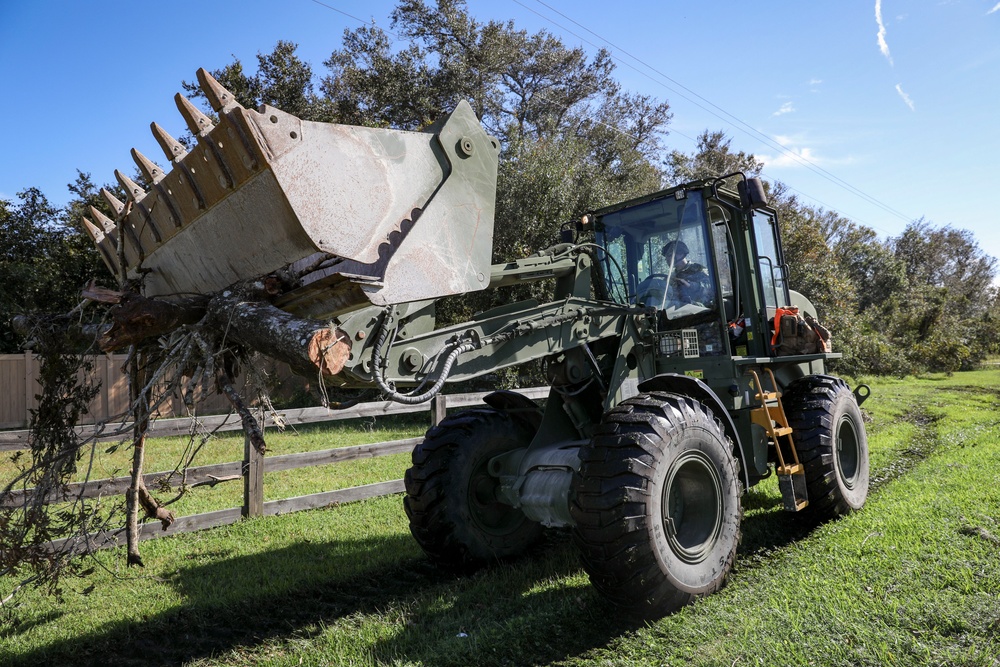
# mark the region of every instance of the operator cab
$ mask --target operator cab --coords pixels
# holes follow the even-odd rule
[[[762,189],[751,198],[720,188],[718,180],[693,182],[596,212],[595,217],[596,242],[606,251],[598,255],[600,270],[609,298],[618,303],[655,308],[658,332],[685,331],[689,339],[697,335],[696,356],[732,355],[738,356],[771,354],[764,336],[753,337],[751,330],[765,331],[776,308],[791,304],[775,214],[764,203]],[[750,186],[740,185],[743,191],[760,184],[751,182]]]
[[[710,248],[705,222],[704,203],[701,192],[679,189],[672,194],[603,215],[598,230],[598,243],[606,249],[605,273],[611,298],[617,302],[649,306],[663,313],[664,319],[673,320],[714,311],[717,304],[716,272],[710,257]]]

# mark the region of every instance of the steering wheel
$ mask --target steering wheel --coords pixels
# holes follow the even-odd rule
[[[649,289],[655,279],[662,279],[665,287],[672,277],[668,274],[660,273],[651,273],[641,281],[637,287],[637,293],[640,293]]]
[[[651,301],[655,302],[658,306],[662,307],[667,298],[666,292],[670,292],[670,285],[671,275],[662,273],[651,273],[640,282],[636,290],[637,300],[648,304]],[[661,278],[663,282],[662,290],[659,286],[654,287],[654,281]]]

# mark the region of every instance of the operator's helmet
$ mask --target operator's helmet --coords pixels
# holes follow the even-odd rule
[[[670,261],[672,262],[676,259],[682,259],[689,254],[689,250],[686,244],[683,241],[677,240],[668,242],[662,249],[662,255]]]

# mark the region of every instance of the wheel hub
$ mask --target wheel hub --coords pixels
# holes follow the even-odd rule
[[[506,535],[524,521],[524,517],[521,512],[500,501],[497,496],[498,481],[488,473],[487,467],[485,463],[476,469],[469,481],[467,494],[468,505],[472,520],[486,533],[497,535]]]
[[[723,523],[723,494],[721,480],[713,462],[701,451],[693,450],[684,453],[672,464],[666,475],[662,500],[662,515],[667,542],[675,555],[685,563],[694,564],[705,560],[714,547],[720,535]]]
[[[840,475],[845,486],[849,489],[853,489],[858,477],[861,456],[859,440],[854,423],[848,416],[843,416],[836,429],[836,453]]]

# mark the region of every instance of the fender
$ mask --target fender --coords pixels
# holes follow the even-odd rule
[[[643,392],[656,391],[664,391],[681,395],[689,396],[709,407],[722,424],[726,435],[732,442],[739,459],[746,488],[750,489],[749,470],[743,446],[741,442],[734,422],[728,411],[716,394],[709,386],[699,379],[684,375],[672,373],[664,373],[648,379],[638,384],[638,389]]]
[[[537,432],[541,424],[543,412],[533,400],[517,392],[506,390],[499,390],[491,393],[483,398],[483,402],[496,410],[507,413],[515,420],[527,426],[533,433]]]

